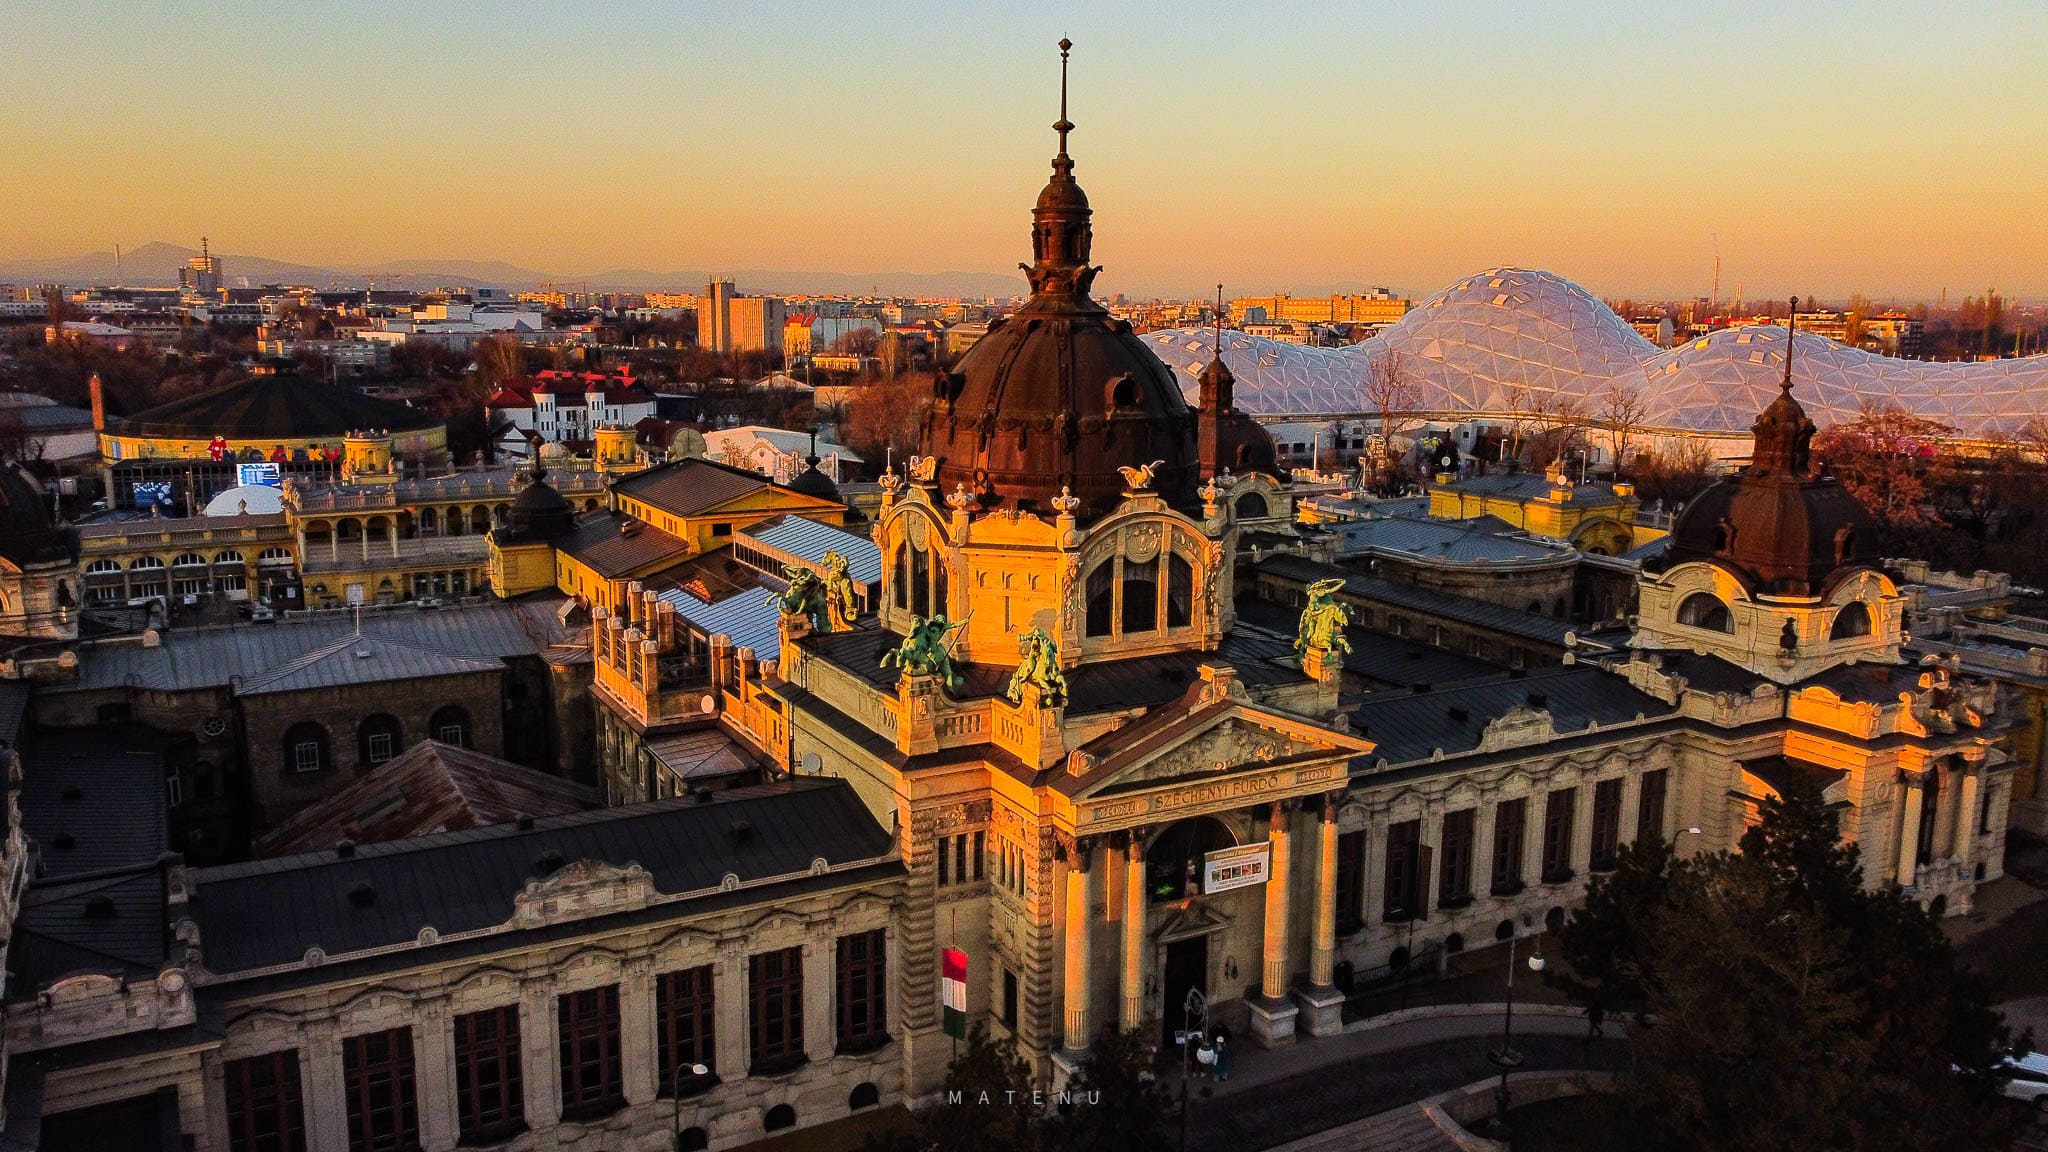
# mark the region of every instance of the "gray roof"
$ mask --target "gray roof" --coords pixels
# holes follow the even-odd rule
[[[326,689],[362,684],[504,670],[502,659],[458,656],[355,633],[234,684],[234,694],[243,696]]]
[[[0,680],[0,742],[11,746],[18,741],[31,692],[30,683],[20,680]]]
[[[1555,729],[1561,735],[1581,731],[1592,721],[1603,727],[1674,714],[1677,709],[1635,689],[1619,676],[1594,665],[1582,664],[1524,677],[1422,693],[1391,693],[1369,697],[1350,714],[1351,730],[1378,745],[1373,757],[1397,764],[1428,759],[1440,748],[1449,757],[1477,750],[1487,724],[1519,706],[1549,712]]]
[[[1532,536],[1497,517],[1488,515],[1460,520],[1393,517],[1346,522],[1333,527],[1340,540],[1338,555],[1347,557],[1371,552],[1396,553],[1438,563],[1459,564],[1507,564],[1545,561],[1571,563],[1577,555],[1567,544]]]
[[[595,513],[580,520],[571,531],[556,542],[556,547],[607,578],[618,578],[642,571],[661,560],[686,558],[691,550],[688,543],[651,525],[614,511]]]
[[[779,607],[770,602],[770,587],[764,583],[714,602],[707,602],[681,588],[671,588],[659,593],[659,599],[674,606],[677,615],[708,637],[726,634],[736,648],[750,648],[762,659],[776,659],[780,642]]]
[[[750,881],[805,872],[817,857],[835,864],[881,859],[893,851],[893,839],[842,779],[810,779],[713,793],[710,802],[684,797],[535,820],[531,828],[505,824],[357,847],[349,858],[330,851],[193,870],[189,914],[198,924],[206,967],[220,974],[299,962],[315,946],[330,955],[412,942],[426,926],[444,935],[502,926],[512,918],[515,898],[530,880],[582,859],[623,867],[636,863],[649,872],[655,891],[666,896],[715,890],[728,872]],[[351,895],[365,885],[372,899]]]
[[[92,691],[129,686],[160,691],[186,691],[224,687],[237,678],[250,680],[295,664],[311,652],[327,649],[353,635],[358,625],[350,613],[338,612],[314,617],[268,623],[164,631],[158,648],[145,647],[133,640],[85,646],[80,652],[79,677],[75,682],[45,687],[46,692]],[[364,611],[359,622],[363,636],[449,656],[479,660],[537,655],[551,638],[543,626],[544,610],[530,617],[528,606],[496,602],[426,611],[410,610]]]
[[[827,552],[836,552],[848,561],[848,573],[855,582],[872,584],[881,580],[881,552],[878,546],[868,537],[797,515],[785,514],[741,530],[740,534],[813,564],[822,565]]]
[[[645,502],[679,517],[692,515],[728,502],[748,493],[769,488],[787,488],[755,473],[702,458],[692,458],[655,466],[616,482],[614,489],[622,495]]]
[[[1402,687],[1443,686],[1508,675],[1506,668],[1451,650],[1354,626],[1346,630],[1353,650],[1342,657],[1345,670],[1378,683]],[[1236,605],[1239,624],[1263,628],[1290,641],[1298,628],[1299,609],[1250,598],[1240,598]]]
[[[1287,554],[1276,554],[1257,563],[1258,572],[1305,584],[1324,579],[1340,578],[1344,580],[1343,594],[1469,624],[1509,635],[1563,648],[1566,634],[1579,632],[1569,621],[1516,610],[1489,603],[1367,575],[1349,569]]]

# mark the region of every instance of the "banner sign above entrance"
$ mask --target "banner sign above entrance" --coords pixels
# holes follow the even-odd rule
[[[1205,895],[1267,883],[1270,866],[1270,841],[1211,851],[1204,855],[1201,890]]]

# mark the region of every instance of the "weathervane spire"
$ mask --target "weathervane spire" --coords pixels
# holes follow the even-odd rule
[[[1780,389],[1788,395],[1793,388],[1792,371],[1793,347],[1796,342],[1798,297],[1794,295],[1790,300],[1790,309],[1788,313],[1788,341],[1784,359],[1784,372]]]

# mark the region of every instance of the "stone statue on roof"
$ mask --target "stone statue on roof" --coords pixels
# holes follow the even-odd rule
[[[1022,688],[1025,684],[1036,685],[1046,701],[1065,700],[1067,685],[1059,665],[1057,644],[1043,629],[1035,628],[1020,637],[1020,652],[1022,657],[1005,690],[1006,697],[1012,704],[1021,702]]]
[[[849,573],[849,562],[836,551],[828,551],[823,558],[826,571],[824,579],[824,595],[830,631],[847,631],[853,627],[859,611],[857,591]]]
[[[785,616],[800,615],[808,618],[814,631],[826,631],[828,618],[826,588],[813,570],[801,564],[784,565],[784,573],[789,583],[788,589],[782,593],[770,595],[767,602],[778,606]]]
[[[935,675],[948,690],[956,689],[961,682],[952,669],[946,636],[961,625],[950,623],[943,614],[928,618],[913,616],[908,634],[898,647],[884,653],[880,662],[882,667],[899,666],[906,675]]]
[[[1334,594],[1343,587],[1344,579],[1337,578],[1313,582],[1308,588],[1309,600],[1301,615],[1294,651],[1298,658],[1305,657],[1313,650],[1326,656],[1332,652],[1349,654],[1352,650],[1345,632],[1350,620],[1348,608],[1334,599]]]

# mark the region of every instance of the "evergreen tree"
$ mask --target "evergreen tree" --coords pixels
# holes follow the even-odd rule
[[[1149,1071],[1148,1049],[1136,1035],[1112,1030],[1098,1035],[1080,1072],[1069,1087],[1073,1100],[1057,1108],[1046,1129],[1042,1146],[1057,1152],[1167,1152],[1173,1145],[1167,1134],[1169,1095]]]
[[[947,1075],[936,1102],[916,1112],[910,1129],[869,1140],[865,1152],[1033,1152],[1040,1147],[1042,1101],[1035,1098],[1030,1066],[1018,1055],[1013,1039],[991,1037],[984,1023],[976,1022],[949,1065]]]
[[[1741,851],[1674,860],[1661,845],[1641,845],[1595,887],[1565,931],[1564,952],[1578,972],[1558,982],[1584,1003],[1618,1004],[1637,993],[1646,1012],[1629,1025],[1637,1065],[1616,1084],[1614,1139],[1618,1147],[1695,1152],[1837,1148],[1940,1152],[1998,1146],[2016,1119],[2000,1094],[1998,1065],[2010,1039],[1981,981],[1960,970],[1935,918],[1897,890],[1863,891],[1856,847],[1841,841],[1836,818],[1809,783],[1795,783],[1762,805],[1759,822],[1743,836]]]

